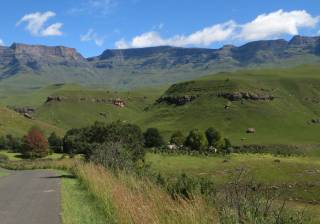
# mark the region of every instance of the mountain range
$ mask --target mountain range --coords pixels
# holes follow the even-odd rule
[[[212,73],[251,68],[282,67],[287,67],[302,64],[315,64],[320,62],[320,37],[313,37],[295,36],[289,41],[281,39],[275,40],[253,41],[239,47],[231,45],[226,45],[219,49],[185,48],[165,46],[131,49],[106,50],[99,56],[87,58],[83,57],[76,49],[60,46],[54,46],[30,45],[15,43],[8,47],[0,46],[0,84],[6,84],[28,86],[41,86],[60,82],[68,83],[75,82],[90,85],[105,85],[115,88],[130,88],[148,85],[161,85],[195,78]]]

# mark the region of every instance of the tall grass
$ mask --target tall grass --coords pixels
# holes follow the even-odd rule
[[[181,223],[191,223],[217,223],[217,213],[213,208],[208,206],[206,202],[201,198],[197,197],[192,200],[187,201],[181,198],[177,200],[173,200],[170,195],[154,184],[147,180],[140,180],[132,176],[121,173],[116,176],[109,172],[104,168],[98,165],[90,164],[78,163],[74,170],[75,173],[95,196],[100,200],[104,201],[107,206],[112,202],[118,218],[119,223],[139,223],[143,224],[156,223],[166,223],[170,224]],[[108,207],[106,210],[111,210]]]

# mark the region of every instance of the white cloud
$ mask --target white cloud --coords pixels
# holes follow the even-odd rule
[[[41,34],[44,36],[59,36],[63,34],[61,30],[60,29],[62,28],[63,24],[61,23],[56,23],[51,25],[45,29],[41,31]]]
[[[95,33],[93,29],[91,29],[85,34],[80,36],[80,40],[83,42],[93,41],[97,46],[102,46],[104,43],[105,38],[104,37],[100,37],[97,33]]]
[[[47,27],[45,27],[45,23],[51,18],[56,16],[55,12],[49,11],[48,11],[43,13],[39,12],[28,14],[24,16],[17,22],[17,26],[18,26],[23,23],[27,23],[26,30],[28,30],[32,35],[37,36],[57,36],[62,35],[62,31],[60,30],[63,25],[62,23],[55,23]]]
[[[249,41],[254,40],[264,39],[271,38],[276,38],[282,35],[288,34],[291,35],[297,35],[300,28],[314,28],[319,21],[319,17],[314,17],[308,13],[304,10],[286,12],[282,10],[278,10],[278,11],[267,14],[260,15],[252,21],[241,26],[241,31],[238,38]]]
[[[182,47],[183,46],[197,45],[198,46],[208,46],[215,42],[223,41],[230,37],[236,28],[236,24],[232,21],[230,21],[225,23],[221,24],[214,25],[195,32],[187,36],[183,35],[177,35],[170,38],[163,38],[159,33],[154,31],[145,33],[135,37],[129,43],[122,39],[116,42],[116,48],[125,48],[134,47],[132,48],[147,47],[165,45],[178,46]]]
[[[0,41],[0,46],[4,46],[4,42],[1,38]]]
[[[276,11],[268,14],[261,14],[252,21],[244,24],[239,24],[233,21],[220,24],[216,24],[198,31],[186,36],[184,35],[177,35],[167,38],[163,38],[158,32],[154,31],[147,32],[132,38],[131,42],[124,39],[119,40],[114,44],[118,48],[133,48],[167,45],[183,47],[184,46],[209,46],[217,42],[224,42],[234,40],[241,41],[239,42],[247,41],[278,38],[284,35],[295,35],[299,34],[299,30],[302,28],[314,29],[320,21],[320,17],[314,17],[304,10],[298,10],[286,12],[286,11],[281,10]]]

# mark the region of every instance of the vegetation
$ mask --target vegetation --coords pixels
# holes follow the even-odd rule
[[[145,144],[146,147],[149,148],[156,147],[160,147],[165,144],[163,139],[158,130],[159,129],[153,128],[148,128],[144,134]]]
[[[201,151],[203,148],[205,144],[205,140],[203,134],[198,130],[197,129],[190,131],[190,132],[185,141],[185,146],[190,148],[192,150],[197,151]]]
[[[31,158],[44,157],[48,155],[49,151],[49,147],[48,142],[39,128],[35,127],[32,127],[27,134],[23,137],[22,144],[22,154],[28,158]]]

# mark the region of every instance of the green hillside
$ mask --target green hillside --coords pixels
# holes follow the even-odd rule
[[[138,90],[127,92],[108,91],[103,89],[89,90],[84,87],[72,85],[58,86],[52,86],[34,91],[25,97],[35,105],[40,105],[35,114],[36,118],[64,129],[89,125],[97,120],[108,122],[121,119],[139,124],[142,128],[153,127],[158,127],[167,139],[174,130],[181,130],[186,133],[191,129],[198,128],[203,130],[210,126],[216,127],[234,142],[238,144],[251,144],[255,143],[270,144],[278,143],[289,144],[314,144],[319,142],[320,124],[312,123],[312,119],[320,119],[320,66],[301,66],[290,69],[276,69],[240,71],[232,73],[223,73],[207,76],[203,78],[173,85],[168,89],[163,88]],[[240,93],[260,97],[275,98],[271,100],[251,99],[231,100],[222,95]],[[185,97],[194,97],[195,99],[182,105],[169,104],[164,101],[156,102],[161,97],[165,99],[177,99]],[[126,106],[121,108],[113,104],[113,100],[119,98],[125,102]],[[52,96],[61,97],[62,101],[53,101],[45,103],[46,96]],[[257,133],[251,134],[245,133],[248,128],[255,128]]]
[[[5,134],[10,134],[18,136],[22,136],[23,135],[33,126],[37,126],[47,134],[47,135],[54,131],[59,134],[63,134],[63,130],[54,126],[38,120],[34,119],[28,119],[17,113],[13,111],[6,108],[0,107],[0,136],[7,135]]]

